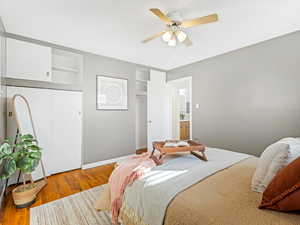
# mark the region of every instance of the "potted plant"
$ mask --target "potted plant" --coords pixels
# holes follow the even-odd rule
[[[0,164],[3,164],[2,172],[0,175],[0,179],[6,179],[12,176],[15,172],[20,170],[22,174],[23,181],[22,185],[18,186],[12,190],[12,194],[15,204],[17,208],[22,208],[27,207],[34,203],[36,195],[39,192],[37,183],[34,183],[30,175],[29,177],[31,182],[26,184],[26,178],[27,174],[31,174],[35,170],[39,163],[41,159],[42,154],[41,149],[37,144],[37,142],[31,134],[21,135],[21,134],[17,136],[15,143],[14,143],[9,139],[5,139],[0,148]]]

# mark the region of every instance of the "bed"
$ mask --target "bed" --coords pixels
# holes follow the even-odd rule
[[[181,189],[177,187],[182,185],[180,181],[186,177],[184,173],[177,176],[175,180],[180,183],[173,183],[170,189],[170,183],[174,182],[172,176],[162,182],[156,181],[162,178],[157,175],[168,170],[168,163],[176,161],[180,162],[185,157],[179,156],[173,156],[163,165],[154,171],[154,176],[145,177],[126,189],[123,205],[120,213],[120,217],[124,225],[154,225],[158,224],[171,225],[273,225],[300,225],[300,214],[296,213],[282,213],[269,210],[259,210],[258,206],[261,200],[261,194],[251,191],[250,187],[251,179],[256,167],[257,158],[249,155],[208,148],[206,152],[208,157],[208,162],[215,160],[214,157],[221,162],[227,160],[231,162],[227,166],[221,167],[217,170],[211,170],[210,174],[202,177],[199,181]],[[160,198],[169,193],[165,190],[168,185],[170,191],[177,189],[175,196],[171,197],[165,210],[160,204]],[[210,171],[210,166],[203,161],[197,160],[204,167],[200,170],[199,177],[202,170],[205,171],[207,166]],[[157,219],[157,213],[161,213],[163,217],[161,221]],[[175,171],[178,174],[186,165]],[[150,215],[146,215],[152,210],[156,211]],[[227,154],[219,155],[223,152]],[[149,186],[149,180],[152,182]]]

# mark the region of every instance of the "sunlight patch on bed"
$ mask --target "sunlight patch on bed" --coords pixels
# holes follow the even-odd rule
[[[156,185],[162,183],[179,176],[189,171],[187,170],[156,170],[154,174],[150,174],[152,175],[146,179],[146,186],[151,186]]]

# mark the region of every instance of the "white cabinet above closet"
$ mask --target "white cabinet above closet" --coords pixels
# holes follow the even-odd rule
[[[6,77],[20,79],[34,80],[41,81],[51,81],[51,62],[52,58],[51,53],[51,48],[27,42],[17,40],[13,39],[7,38],[7,70]]]
[[[83,56],[73,52],[52,48],[50,47],[23,41],[7,38],[7,73],[6,77],[9,78],[37,81],[42,81],[54,83],[67,84],[78,84],[82,81],[83,67]]]

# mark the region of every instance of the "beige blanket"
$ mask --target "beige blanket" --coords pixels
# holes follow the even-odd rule
[[[300,225],[300,214],[291,214],[283,213],[267,210],[261,210],[257,208],[261,199],[261,194],[250,191],[250,181],[255,169],[257,158],[250,158],[207,178],[186,190],[176,196],[170,204],[166,213],[164,225]],[[123,210],[121,215],[124,225],[134,225],[137,221],[130,221],[131,216],[127,210]]]

